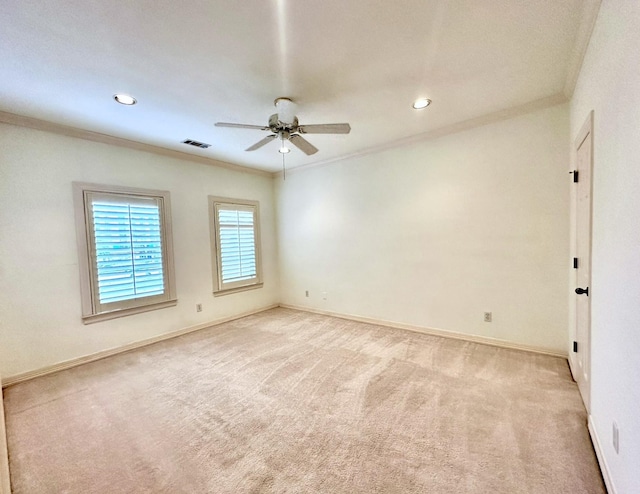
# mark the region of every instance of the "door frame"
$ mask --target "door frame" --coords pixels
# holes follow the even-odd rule
[[[587,136],[591,136],[590,148],[589,179],[589,221],[590,227],[588,244],[589,256],[587,263],[589,274],[589,295],[587,338],[587,342],[579,342],[579,351],[584,351],[583,366],[588,377],[587,389],[578,388],[588,414],[590,413],[591,377],[591,298],[593,292],[591,288],[592,274],[592,263],[593,213],[593,181],[594,159],[594,137],[593,133],[594,111],[591,110],[576,137],[571,151],[572,163],[572,173],[578,170],[578,151]],[[573,350],[573,342],[578,341],[577,312],[578,295],[574,291],[578,284],[577,280],[578,274],[576,269],[571,269],[570,281],[571,299],[570,309],[571,313],[569,349],[569,365],[574,380],[578,382],[580,369],[577,361],[576,354]],[[572,182],[571,193],[571,250],[573,258],[577,256],[577,218],[578,214],[577,189]],[[583,263],[584,259],[580,259],[578,263]]]

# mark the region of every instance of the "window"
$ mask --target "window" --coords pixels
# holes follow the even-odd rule
[[[249,289],[263,287],[261,272],[259,225],[259,203],[255,201],[247,201],[209,196],[210,223],[212,246],[212,260],[214,275],[214,295],[221,295]]]
[[[81,283],[83,322],[89,323],[174,305],[177,303],[175,292],[170,215],[170,192],[80,183],[74,183],[74,197]]]

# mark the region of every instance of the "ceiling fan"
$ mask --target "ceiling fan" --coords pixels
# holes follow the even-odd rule
[[[352,127],[347,123],[317,124],[309,125],[299,125],[298,119],[294,114],[294,103],[290,98],[282,97],[273,101],[278,113],[271,115],[267,126],[263,126],[242,124],[221,122],[217,122],[214,126],[221,127],[240,128],[267,131],[272,133],[245,150],[248,151],[254,151],[262,147],[278,137],[283,144],[286,139],[307,155],[313,155],[319,150],[300,134],[348,134]]]

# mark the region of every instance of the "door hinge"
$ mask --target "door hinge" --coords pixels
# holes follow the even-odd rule
[[[573,259],[573,268],[576,269],[578,268],[578,259],[579,258],[575,257]]]
[[[576,183],[579,181],[579,171],[577,170],[575,170],[568,173],[573,174],[573,182]]]
[[[576,353],[578,352],[578,343],[577,341],[573,341],[573,352]]]

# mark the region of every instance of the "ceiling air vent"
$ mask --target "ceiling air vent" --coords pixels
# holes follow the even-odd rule
[[[185,139],[187,140],[182,141],[182,143],[190,145],[204,149],[208,148],[212,145],[204,143],[189,139]]]

